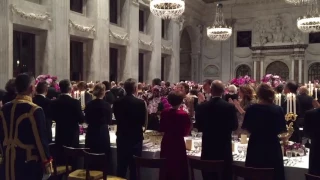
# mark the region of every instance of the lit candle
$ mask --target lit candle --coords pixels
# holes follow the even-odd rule
[[[316,91],[319,89],[315,88],[315,100],[318,100],[317,96],[318,92]]]
[[[287,114],[289,114],[289,108],[290,98],[289,94],[287,94]]]
[[[294,94],[292,94],[293,98],[293,113],[296,114],[296,95]]]
[[[293,112],[292,109],[292,101],[293,101],[292,97],[292,93],[290,93],[289,98],[290,96],[289,101],[290,111],[288,112],[292,113]]]
[[[85,105],[85,91],[82,91],[80,94],[81,98],[80,96],[81,102],[81,107],[84,107]]]
[[[278,94],[279,102],[279,106],[281,106],[281,93]]]

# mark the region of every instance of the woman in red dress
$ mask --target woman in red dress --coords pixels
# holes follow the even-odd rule
[[[188,165],[187,161],[186,148],[184,138],[186,136],[190,133],[191,129],[191,123],[189,115],[186,112],[179,108],[183,100],[183,95],[179,92],[171,92],[168,96],[168,100],[172,107],[173,108],[163,110],[161,114],[160,127],[160,131],[164,133],[164,135],[161,144],[161,150],[160,157],[166,159],[166,169],[161,171],[160,172],[160,180],[188,180],[189,178]]]

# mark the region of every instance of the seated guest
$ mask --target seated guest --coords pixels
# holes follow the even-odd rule
[[[231,137],[232,131],[236,130],[238,126],[238,122],[236,113],[236,109],[234,105],[229,103],[222,99],[222,95],[224,94],[224,86],[221,81],[213,81],[211,85],[211,99],[197,106],[196,113],[196,125],[199,131],[203,132],[202,143],[202,147],[201,160],[224,160],[225,164],[225,169],[223,175],[224,179],[231,180],[232,176],[231,168],[233,160],[232,151],[232,142]],[[217,179],[217,174],[203,172],[203,179],[208,180]]]
[[[2,103],[3,105],[9,102],[10,102],[15,99],[17,94],[16,95],[15,79],[11,79],[6,83],[5,88],[6,92],[2,98]]]
[[[86,94],[84,95],[85,101],[85,105],[87,105],[89,101],[90,102],[92,100],[92,96],[87,90],[87,84],[85,82],[81,81],[82,82],[79,82],[77,86],[80,93],[83,92]],[[81,101],[81,95],[80,97],[80,103]]]
[[[70,92],[71,94],[71,84],[69,80],[63,80],[59,82],[61,94],[58,98],[52,101],[51,106],[52,117],[56,124],[55,142],[58,147],[61,147],[61,151],[59,154],[62,156],[56,160],[63,163],[64,159],[62,150],[62,146],[75,147],[75,148],[79,147],[79,124],[84,123],[84,116],[82,112],[81,107],[80,101],[72,98]]]
[[[284,171],[283,156],[281,147],[278,135],[282,133],[287,131],[286,126],[285,116],[281,107],[273,104],[275,95],[273,89],[268,84],[262,84],[258,87],[257,94],[259,100],[258,104],[254,104],[247,108],[242,127],[243,129],[248,131],[251,135],[249,140],[246,160],[245,164],[247,167],[262,168],[275,168],[275,180],[285,180]]]
[[[228,92],[225,96],[225,100],[228,101],[231,99],[232,101],[234,100],[238,100],[237,87],[234,85],[230,85],[228,88]]]
[[[111,86],[110,82],[106,81],[103,81],[102,84],[104,84],[105,88],[106,91],[103,99],[108,103],[111,105],[113,104],[116,99],[116,98],[112,92],[110,91],[111,87]]]
[[[183,100],[183,95],[178,92],[171,92],[168,96],[168,100],[172,107],[161,112],[160,131],[165,133],[164,134],[161,144],[161,150],[160,157],[166,159],[166,170],[160,172],[160,180],[185,180],[189,179],[188,166],[187,160],[186,149],[184,138],[186,136],[190,133],[191,128],[191,124],[189,116],[186,112],[180,109],[179,108]]]
[[[320,176],[320,153],[319,155],[320,149],[320,130],[319,132],[320,123],[319,119],[320,115],[320,108],[318,103],[318,108],[306,112],[305,114],[305,118],[304,133],[311,141],[310,151],[309,160],[309,173],[313,175]]]
[[[136,81],[132,79],[128,79],[124,84],[124,88],[126,92],[125,96],[115,101],[113,107],[114,113],[117,123],[117,176],[126,178],[128,166],[130,170],[130,180],[136,180],[136,171],[133,156],[137,156],[140,157],[142,153],[143,133],[143,128],[146,124],[147,118],[147,110],[146,105],[144,101],[135,97],[137,93],[137,85]]]
[[[90,148],[90,152],[95,153],[105,153],[107,157],[109,157],[110,149],[110,139],[108,126],[111,122],[112,117],[112,113],[110,104],[103,100],[105,93],[105,87],[103,83],[99,83],[94,86],[93,90],[93,94],[95,97],[95,99],[89,102],[84,111],[85,113],[85,119],[88,125],[86,136],[85,145],[86,148]]]
[[[45,80],[41,82],[39,82],[36,87],[36,94],[33,99],[33,102],[42,108],[44,112],[46,120],[45,125],[46,123],[46,133],[48,138],[48,142],[52,142],[52,128],[51,130],[52,124],[52,120],[50,104],[51,104],[51,100],[46,97],[46,95],[48,91],[48,85]]]

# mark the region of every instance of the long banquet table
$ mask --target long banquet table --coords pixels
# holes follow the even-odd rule
[[[300,163],[300,158],[298,157],[293,157],[292,156],[291,161],[295,163],[290,163],[289,165],[285,165],[285,172],[286,180],[304,180],[305,178],[305,174],[308,170],[309,158],[308,153],[306,156],[302,157],[302,161]],[[117,156],[115,141],[115,134],[110,132],[111,144],[112,142],[111,149],[112,165],[111,170],[112,174],[116,174]],[[142,168],[143,173],[141,173],[141,180],[158,180],[158,175],[159,171],[156,169],[148,169]],[[160,156],[160,148],[158,147],[155,147],[151,148],[144,148],[143,152],[142,153],[142,157],[149,158],[159,158]],[[237,154],[235,152],[234,157],[234,164],[244,166],[245,158],[238,158]],[[202,180],[202,176],[200,171],[196,170],[195,169],[195,174],[196,180]],[[187,152],[189,156],[196,158],[200,157],[201,153],[197,153]],[[80,145],[84,146],[85,139],[85,135],[79,135]],[[288,158],[284,157],[284,161]]]

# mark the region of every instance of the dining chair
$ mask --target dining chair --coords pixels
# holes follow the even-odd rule
[[[145,168],[151,168],[156,169],[154,168],[160,169],[164,169],[165,167],[165,159],[151,159],[145,158],[134,156],[134,159],[136,167],[137,180],[141,180],[141,172],[140,172],[142,167]]]
[[[195,170],[200,170],[206,172],[210,172],[219,174],[218,175],[218,179],[221,180],[222,180],[222,178],[224,167],[224,162],[223,160],[215,161],[205,160],[201,160],[190,157],[188,157],[188,160],[190,168],[191,176],[191,180],[195,180],[194,171]]]
[[[52,163],[53,169],[53,174],[51,174],[50,179],[51,180],[57,180],[62,178],[66,173],[68,168],[69,172],[71,170],[71,166],[61,165],[57,165],[57,162],[56,162],[58,150],[57,145],[54,143],[50,143],[49,145],[49,149],[50,155],[51,155],[53,159]]]
[[[239,166],[237,165],[233,165],[233,180],[237,180],[238,177],[241,177],[245,179],[256,180],[273,180],[274,178],[274,169],[272,168],[256,168]]]
[[[306,180],[320,180],[320,176],[317,176],[310,174],[307,173],[305,174]]]

